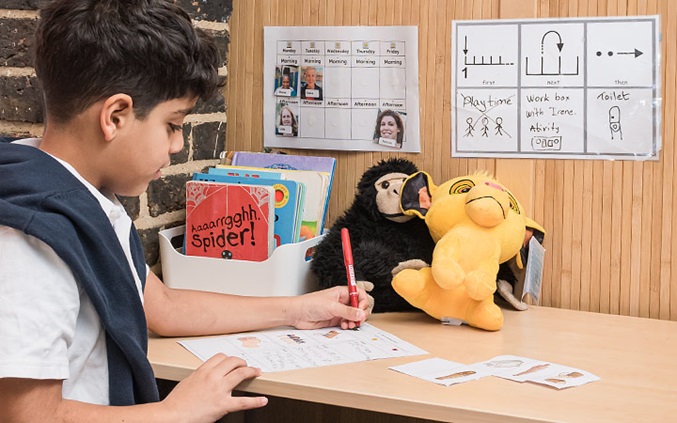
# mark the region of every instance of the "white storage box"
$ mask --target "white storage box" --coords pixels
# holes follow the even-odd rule
[[[173,245],[181,246],[186,226],[180,226],[158,232],[159,237],[163,282],[171,288],[199,290],[251,296],[291,296],[303,294],[318,289],[317,281],[310,269],[310,262],[311,249],[319,243],[324,236],[319,236],[303,242],[278,246],[267,260],[260,262],[188,256],[181,253]]]

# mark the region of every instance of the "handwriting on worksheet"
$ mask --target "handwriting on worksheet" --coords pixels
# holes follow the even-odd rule
[[[386,358],[425,354],[425,351],[369,324],[363,323],[359,330],[343,330],[339,328],[328,328],[312,330],[303,330],[289,329],[253,332],[215,337],[185,340],[178,342],[204,362],[217,353],[243,358],[250,366],[258,367],[265,372],[270,372],[347,363]]]

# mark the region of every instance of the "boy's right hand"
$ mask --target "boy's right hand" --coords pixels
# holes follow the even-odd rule
[[[260,376],[262,371],[257,368],[247,366],[245,361],[237,357],[230,357],[220,353],[215,355],[201,365],[189,376],[177,385],[162,402],[173,409],[177,418],[176,421],[196,423],[203,422],[214,422],[228,413],[261,407],[266,405],[269,400],[265,397],[233,397],[232,390],[243,381]]]

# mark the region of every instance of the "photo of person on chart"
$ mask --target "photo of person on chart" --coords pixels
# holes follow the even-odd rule
[[[292,136],[294,137],[298,136],[298,123],[296,115],[290,106],[281,102],[278,115],[276,130],[276,135],[288,136]]]
[[[274,96],[289,97],[297,97],[297,92],[296,88],[297,84],[297,67],[286,66],[284,69],[276,68],[276,88],[274,92]]]
[[[397,148],[402,148],[402,144],[404,139],[404,120],[401,114],[395,111],[387,109],[380,112],[376,121],[374,136],[374,141],[379,144]]]
[[[322,88],[319,84],[318,79],[322,81],[322,75],[321,68],[317,68],[312,66],[302,67],[303,73],[303,81],[300,93],[301,95],[301,99],[310,100],[323,100],[323,93]]]

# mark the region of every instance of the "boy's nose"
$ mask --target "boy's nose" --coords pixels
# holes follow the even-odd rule
[[[183,148],[184,142],[183,135],[183,131],[179,131],[173,135],[170,146],[170,154],[174,154],[180,152]]]

